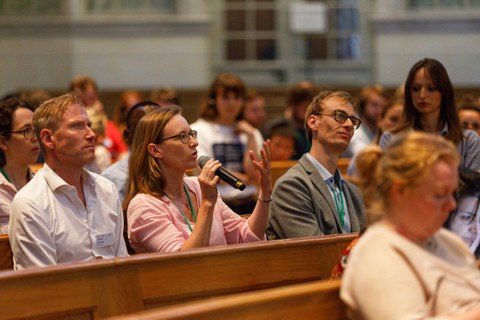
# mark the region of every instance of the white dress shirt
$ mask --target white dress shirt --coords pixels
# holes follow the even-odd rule
[[[30,182],[17,193],[12,203],[9,227],[9,236],[14,258],[15,269],[21,269],[31,267],[75,261],[85,261],[100,258],[111,258],[119,256],[126,256],[127,252],[123,236],[123,214],[117,191],[113,183],[98,175],[84,170],[82,175],[83,189],[85,195],[86,207],[78,196],[76,188],[68,184],[45,164]]]

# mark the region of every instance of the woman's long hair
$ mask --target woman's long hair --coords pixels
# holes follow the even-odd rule
[[[420,118],[420,113],[415,109],[411,93],[413,82],[417,71],[424,68],[426,73],[431,79],[437,89],[441,94],[441,101],[439,121],[441,125],[448,124],[448,130],[444,137],[456,144],[462,140],[463,136],[462,129],[456,107],[454,89],[447,72],[444,66],[437,60],[429,58],[424,58],[416,63],[410,70],[406,80],[404,93],[405,105],[403,116],[399,125],[393,132],[395,133],[409,129],[424,131]]]
[[[124,212],[127,208],[129,203],[137,193],[143,193],[155,196],[159,196],[163,195],[166,184],[162,170],[157,161],[148,151],[148,145],[151,143],[159,143],[163,136],[163,132],[166,125],[175,115],[181,114],[182,109],[178,106],[169,106],[151,112],[144,116],[137,124],[133,138],[128,167],[127,191],[123,204]]]
[[[208,91],[208,99],[200,105],[200,117],[206,120],[213,121],[218,117],[218,110],[216,104],[216,97],[219,91],[222,90],[226,93],[231,92],[236,96],[245,99],[246,97],[246,88],[244,83],[241,78],[234,74],[230,73],[222,73],[216,76],[216,77],[210,85]]]
[[[357,173],[356,181],[364,194],[366,206],[369,213],[369,217],[378,217],[384,214],[388,206],[388,194],[394,182],[400,181],[408,188],[414,187],[422,182],[428,173],[428,168],[440,161],[451,163],[457,167],[459,162],[459,156],[455,147],[452,142],[440,136],[418,131],[415,131],[397,135],[384,151],[378,146],[369,146],[356,157]]]

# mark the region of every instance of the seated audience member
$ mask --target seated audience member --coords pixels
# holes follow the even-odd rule
[[[293,156],[295,152],[295,133],[294,129],[289,126],[278,126],[280,127],[273,128],[268,135],[268,139],[270,140],[270,161],[285,161],[290,160]]]
[[[90,120],[80,99],[75,93],[70,93],[45,101],[33,114],[33,124],[40,147],[46,158],[46,162],[29,183],[16,193],[12,204],[9,228],[9,236],[13,254],[15,269],[21,269],[36,266],[43,266],[66,262],[91,260],[101,258],[110,258],[127,255],[123,234],[123,217],[122,210],[115,186],[109,180],[83,169],[83,166],[92,161],[95,155],[95,135],[90,128]]]
[[[289,89],[287,95],[287,106],[283,116],[271,120],[266,123],[264,127],[264,133],[265,137],[272,128],[284,125],[290,125],[296,132],[295,154],[293,155],[293,159],[297,160],[310,150],[310,143],[307,138],[304,124],[306,111],[315,95],[314,85],[307,81],[301,81]]]
[[[271,197],[270,167],[268,142],[264,142],[264,147],[261,151],[261,160],[257,160],[255,153],[251,149],[248,153],[256,172],[260,191],[256,206],[248,220],[241,217],[230,209],[222,200],[217,191],[219,177],[214,174],[221,166],[220,161],[211,159],[206,162],[198,177],[186,177],[185,171],[196,167],[198,154],[196,149],[198,145],[196,131],[192,130],[178,106],[171,106],[153,111],[142,118],[138,123],[133,141],[129,164],[129,181],[124,207],[127,213],[128,234],[131,246],[137,253],[146,252],[170,252],[202,247],[259,241],[265,239],[265,231],[268,219],[268,209]]]
[[[103,144],[105,136],[105,125],[108,119],[103,110],[91,108],[86,109],[91,123],[91,128],[96,135],[95,144],[95,157],[93,161],[84,166],[84,168],[95,173],[99,174],[109,166],[112,162],[110,153],[107,149]]]
[[[140,92],[136,90],[126,90],[121,93],[120,98],[120,103],[116,107],[113,114],[112,120],[116,127],[118,128],[119,132],[123,132],[126,127],[126,114],[132,107],[140,102],[145,100]]]
[[[179,105],[180,103],[178,93],[174,88],[170,87],[164,87],[152,91],[150,98],[151,100],[155,102],[162,107],[164,107],[172,105]]]
[[[472,171],[461,171],[460,176],[461,186],[456,190],[457,206],[455,211],[450,215],[446,225],[447,228],[461,237],[466,242],[470,249],[478,259],[480,255],[480,219],[480,173]]]
[[[126,193],[128,173],[128,163],[130,155],[130,151],[125,157],[110,166],[103,171],[101,175],[113,182],[118,190],[120,200],[122,204]],[[123,134],[125,142],[130,146],[133,139],[134,134],[138,121],[146,114],[161,107],[153,101],[142,101],[134,106],[127,112],[126,119],[126,128]]]
[[[198,131],[198,156],[208,156],[221,162],[223,166],[244,182],[247,187],[242,191],[233,188],[222,182],[219,186],[219,191],[223,201],[235,212],[239,214],[250,214],[255,207],[258,190],[255,185],[256,179],[256,174],[247,151],[252,150],[258,157],[263,141],[263,137],[260,131],[244,120],[238,120],[245,100],[246,90],[244,82],[236,75],[229,73],[223,73],[216,76],[210,85],[208,92],[209,99],[201,107],[200,118],[191,124],[192,129]]]
[[[384,152],[370,148],[377,156],[366,173],[369,182],[363,190],[367,201],[369,215],[375,215],[381,219],[369,226],[352,251],[343,277],[340,296],[347,306],[350,319],[480,319],[480,273],[473,255],[463,241],[456,235],[441,227],[455,206],[454,192],[457,187],[459,158],[453,143],[440,136],[421,132],[411,132],[394,138]]]
[[[35,163],[39,153],[39,149],[32,122],[34,108],[26,103],[16,98],[10,98],[0,102],[0,209],[0,234],[7,233],[9,220],[11,203],[16,193],[33,178],[34,173],[28,166]]]
[[[412,130],[422,131],[443,136],[455,144],[460,154],[460,169],[480,171],[480,136],[471,130],[462,128],[455,103],[454,89],[444,66],[436,59],[426,58],[415,63],[410,70],[405,85],[405,103],[403,116],[399,124],[391,131],[384,132],[380,139],[379,146],[385,149],[392,137],[396,134]]]
[[[466,96],[460,101],[458,108],[458,113],[460,122],[463,128],[472,130],[476,132],[480,135],[480,104],[476,103],[474,97]]]
[[[362,89],[357,107],[358,111],[358,115],[362,122],[362,126],[355,133],[347,149],[342,156],[347,158],[351,158],[366,147],[374,142],[378,134],[378,122],[386,106],[389,102],[390,98],[385,89],[379,85],[367,86]]]
[[[265,108],[266,102],[265,98],[256,91],[250,88],[247,93],[244,107],[242,111],[241,118],[245,120],[249,123],[254,127],[260,130],[262,130],[264,124],[266,120],[266,113]]]
[[[374,144],[377,145],[382,134],[384,132],[393,130],[398,124],[403,114],[404,107],[403,101],[398,100],[398,101],[388,104],[387,104],[378,120],[377,129],[377,135],[374,141]],[[355,155],[349,163],[347,170],[347,175],[350,177],[354,177],[356,173],[356,158],[361,152]]]
[[[33,107],[35,109],[39,107],[43,102],[51,98],[51,94],[47,91],[43,89],[34,89],[32,90],[22,90],[19,95],[19,99],[27,103]]]
[[[303,155],[301,159],[281,177],[277,181],[273,190],[273,199],[270,209],[269,225],[267,232],[269,239],[279,239],[331,234],[359,232],[367,225],[362,194],[358,188],[344,179],[337,167],[337,163],[340,156],[346,149],[355,129],[359,128],[361,122],[354,114],[353,101],[351,95],[345,92],[321,91],[313,100],[306,113],[305,124],[308,139],[312,146],[310,152]]]
[[[78,94],[84,105],[87,109],[92,108],[104,110],[103,104],[100,100],[98,88],[96,83],[93,78],[86,76],[77,76],[70,82],[69,90]],[[128,151],[128,147],[123,140],[121,133],[113,121],[109,119],[106,123],[104,145],[109,151],[112,157],[112,161],[116,161],[124,157]]]

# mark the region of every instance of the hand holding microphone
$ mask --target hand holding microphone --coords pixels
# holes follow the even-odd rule
[[[246,188],[245,184],[238,178],[222,167],[221,167],[215,171],[215,175],[216,175],[222,180],[231,186],[242,191]],[[198,165],[199,163],[200,168],[203,168],[206,163],[211,159],[211,157],[205,156],[200,156],[198,160]]]

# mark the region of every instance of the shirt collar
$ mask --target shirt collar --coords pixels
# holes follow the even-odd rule
[[[317,161],[310,153],[306,153],[307,157],[321,175],[323,180],[326,182],[329,187],[334,188],[335,182],[337,186],[339,186],[342,190],[344,181],[343,177],[337,167],[333,176],[319,161]]]
[[[53,170],[45,163],[42,169],[44,169],[44,176],[47,183],[51,189],[51,190],[55,190],[59,188],[64,186],[69,187],[74,187],[70,185],[65,181]],[[82,175],[82,179],[84,183],[86,183],[90,184],[93,182],[87,170],[83,169]]]
[[[448,123],[445,123],[444,127],[443,128],[440,133],[442,135],[440,136],[445,136],[447,133],[449,128],[448,127]]]

